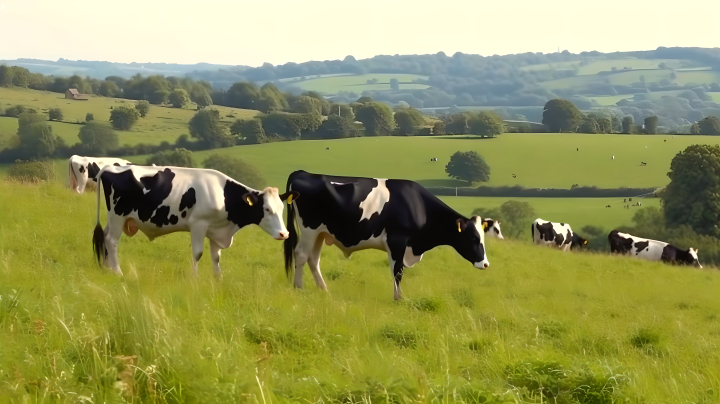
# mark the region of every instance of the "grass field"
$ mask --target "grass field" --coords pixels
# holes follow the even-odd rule
[[[614,85],[631,85],[641,81],[641,76],[644,77],[647,83],[659,82],[665,79],[670,80],[679,85],[694,84],[698,85],[716,83],[720,83],[720,72],[706,71],[680,71],[676,72],[676,79],[671,79],[671,70],[646,70],[620,71],[616,73],[605,75],[592,75],[585,76],[581,75],[548,81],[540,83],[544,87],[551,90],[576,88],[580,91],[594,84],[608,83]]]
[[[418,79],[426,79],[429,77],[410,74],[374,74],[327,77],[302,81],[294,83],[293,85],[308,91],[315,91],[327,94],[335,94],[341,91],[347,91],[359,94],[367,90],[390,90],[390,80],[394,78],[398,79],[400,83],[400,89],[424,89],[429,87],[428,85],[413,83],[411,82]],[[367,80],[377,79],[378,82],[374,84],[367,84]]]
[[[578,75],[595,75],[600,72],[611,71],[613,67],[621,70],[626,67],[633,69],[659,69],[659,64],[664,62],[669,68],[684,68],[694,66],[694,64],[688,61],[675,59],[649,59],[627,58],[621,58],[607,59],[604,58],[600,59],[590,59],[586,66],[580,66],[580,61],[564,62],[553,64],[545,64],[525,66],[522,70],[532,71],[547,70],[573,70],[574,66],[578,66]]]
[[[85,117],[88,112],[93,114],[96,121],[109,122],[111,108],[136,101],[93,96],[87,101],[66,100],[63,94],[15,88],[3,88],[0,92],[0,109],[4,110],[9,107],[20,104],[44,112],[51,108],[60,108],[63,112],[65,122],[52,122],[53,132],[64,139],[69,144],[73,144],[79,141],[77,137],[80,127],[76,123],[85,121]],[[129,131],[118,132],[121,145],[133,145],[139,143],[158,144],[164,141],[174,142],[181,134],[189,134],[187,124],[196,111],[192,109],[180,109],[156,106],[151,106],[149,114],[145,118],[141,118],[135,126]],[[258,113],[257,111],[215,106],[220,112],[223,121],[228,124],[239,118],[243,119],[251,117]],[[13,118],[0,117],[0,142],[17,132],[17,120]]]
[[[143,235],[121,239],[119,258],[125,274],[121,279],[93,266],[90,238],[95,216],[95,194],[75,195],[58,185],[26,186],[0,182],[0,400],[10,402],[381,402],[594,402],[715,402],[720,400],[720,301],[717,297],[720,279],[716,271],[672,267],[625,258],[583,253],[562,253],[518,242],[488,240],[489,269],[480,272],[447,247],[433,250],[402,279],[406,300],[394,303],[386,255],[380,252],[359,252],[347,261],[337,249],[325,248],[322,265],[330,293],[319,292],[306,273],[306,290],[293,290],[282,269],[281,245],[254,227],[239,231],[232,247],[223,253],[224,280],[213,281],[209,259],[200,260],[199,279],[189,277],[190,257],[189,236],[182,232],[149,242]]]

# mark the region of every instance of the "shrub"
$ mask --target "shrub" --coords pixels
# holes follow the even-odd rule
[[[256,189],[263,189],[266,182],[258,170],[246,162],[240,159],[225,155],[213,154],[203,161],[203,167],[216,170],[221,172],[241,183]]]
[[[9,117],[13,117],[17,118],[20,114],[26,111],[27,109],[25,106],[21,105],[17,105],[13,107],[11,107],[6,109],[5,114],[5,116]]]
[[[173,150],[167,150],[156,153],[149,158],[148,159],[146,165],[150,165],[154,164],[160,166],[195,167],[192,157],[192,154],[189,150],[181,148],[177,148]]]
[[[94,121],[94,114],[91,113],[87,113],[85,119],[86,122]]]
[[[139,100],[135,105],[135,109],[139,112],[140,116],[144,118],[149,112],[150,108],[150,104],[148,101],[144,100]]]
[[[124,105],[113,109],[110,115],[110,121],[113,127],[114,128],[120,130],[130,130],[140,117],[140,113],[133,107]]]
[[[387,325],[382,327],[380,331],[380,335],[385,338],[390,340],[400,347],[405,348],[416,348],[418,340],[418,336],[416,332],[412,331],[403,330],[398,326],[393,326]]]
[[[11,181],[15,181],[23,183],[37,183],[56,180],[58,177],[53,162],[49,160],[28,161],[16,160],[16,162],[12,165],[8,171],[6,178]]]
[[[60,121],[64,118],[63,113],[61,109],[59,108],[52,108],[50,109],[49,110],[49,120],[54,121]]]
[[[87,153],[100,155],[107,154],[107,152],[118,147],[119,143],[118,136],[111,127],[102,124],[98,122],[91,122],[82,126],[79,132],[78,136]]]

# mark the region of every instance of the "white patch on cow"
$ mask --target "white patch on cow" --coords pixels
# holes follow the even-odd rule
[[[569,224],[565,223],[556,223],[543,220],[538,218],[533,224],[533,240],[534,244],[548,246],[557,248],[565,252],[569,251],[571,249],[573,232]],[[554,239],[545,239],[543,235],[538,230],[537,225],[544,225],[548,223],[551,223],[554,233],[562,235],[563,239],[562,243],[559,246]]]
[[[690,254],[697,263],[697,265],[699,268],[703,268],[701,264],[700,266],[698,255],[697,254],[698,250],[691,248],[689,248],[689,252]]]
[[[284,208],[283,202],[280,198],[278,189],[273,187],[268,187],[260,193],[264,196],[263,212],[264,214],[259,225],[264,230],[273,237],[278,240],[284,240],[288,238],[288,232],[282,219],[282,215]]]
[[[125,166],[131,164],[129,161],[122,159],[105,157],[97,158],[74,155],[69,160],[70,189],[82,194],[85,190],[89,182],[92,182],[88,175],[88,165],[92,163],[97,164],[99,169],[101,169],[106,166],[110,166],[117,164],[121,166]]]
[[[471,221],[469,225],[474,225],[477,231],[480,236],[480,245],[483,249],[484,256],[482,261],[473,263],[474,266],[479,269],[484,269],[489,267],[489,261],[487,257],[487,250],[485,244],[485,234],[483,230],[482,224],[482,220],[480,216],[475,216],[473,221]]]
[[[378,185],[374,188],[373,188],[364,201],[361,202],[359,206],[363,211],[360,221],[367,219],[369,220],[373,214],[377,213],[379,215],[382,211],[386,203],[389,202],[390,197],[390,193],[386,185],[386,179],[377,179]]]
[[[631,256],[650,261],[660,261],[662,258],[663,251],[669,243],[664,242],[651,239],[647,239],[636,237],[626,233],[618,232],[618,236],[632,240],[632,246],[629,252]],[[642,250],[638,250],[637,245],[639,243],[644,243],[648,243],[647,247],[643,248]]]
[[[490,218],[484,218],[483,223],[490,221],[493,221],[493,225],[486,228],[485,229],[485,235],[490,238],[493,238],[504,239],[500,227],[501,222],[494,220]]]
[[[403,259],[403,263],[405,267],[409,268],[414,266],[416,263],[420,262],[423,256],[423,254],[417,256],[413,254],[412,247],[407,246],[405,251]]]

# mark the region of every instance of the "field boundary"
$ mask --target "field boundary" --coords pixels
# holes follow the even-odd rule
[[[506,197],[531,197],[554,198],[603,198],[614,197],[627,198],[653,195],[659,187],[645,188],[614,188],[606,189],[594,187],[578,187],[570,189],[538,188],[525,188],[520,186],[506,187],[490,187],[484,186],[476,188],[461,188],[439,187],[427,188],[433,195],[440,196]]]

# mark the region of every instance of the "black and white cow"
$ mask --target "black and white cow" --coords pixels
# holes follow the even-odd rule
[[[77,191],[79,193],[83,193],[89,181],[97,182],[96,176],[102,168],[108,165],[123,166],[133,164],[125,159],[102,157],[97,158],[74,155],[69,160],[69,167],[70,189]]]
[[[636,237],[629,234],[623,233],[614,230],[608,234],[608,238],[612,253],[617,253],[631,256],[651,261],[662,261],[668,263],[693,265],[702,269],[698,259],[698,250],[691,248],[687,250],[683,250],[668,243],[655,240]]]
[[[193,257],[192,268],[193,275],[197,274],[197,263],[203,252],[204,237],[208,237],[215,276],[221,276],[219,264],[220,250],[231,246],[235,232],[247,225],[256,224],[278,241],[287,239],[288,233],[282,219],[283,201],[291,197],[298,198],[297,191],[280,195],[277,188],[266,188],[262,191],[250,188],[215,170],[156,166],[105,166],[98,175],[107,208],[107,225],[103,231],[100,222],[100,207],[101,189],[97,194],[97,222],[93,237],[93,245],[98,262],[106,265],[118,274],[122,274],[117,255],[117,248],[122,232],[131,237],[141,230],[150,240],[163,235],[179,231],[190,231]]]
[[[285,242],[285,265],[288,276],[294,268],[295,273],[294,286],[302,289],[303,267],[308,263],[316,284],[320,289],[327,290],[319,265],[323,241],[329,245],[335,244],[348,257],[355,251],[366,249],[386,250],[394,280],[394,296],[396,300],[401,298],[400,284],[404,268],[411,267],[421,260],[423,253],[439,245],[450,245],[464,258],[481,270],[489,266],[484,243],[484,235],[481,218],[476,216],[468,219],[456,212],[420,185],[412,181],[402,180],[328,176],[297,171],[288,176],[287,192],[300,191],[301,198],[293,201],[288,210],[289,237]],[[296,215],[300,234],[296,234],[295,225]]]
[[[571,248],[582,247],[588,244],[588,241],[573,232],[569,224],[563,223],[556,223],[543,220],[538,218],[531,226],[531,230],[533,238],[533,242],[538,245],[552,246],[564,251],[569,251]]]
[[[500,227],[501,222],[490,218],[485,218],[482,222],[482,226],[485,233],[485,237],[489,237],[491,238],[495,237],[499,239],[504,239]]]

